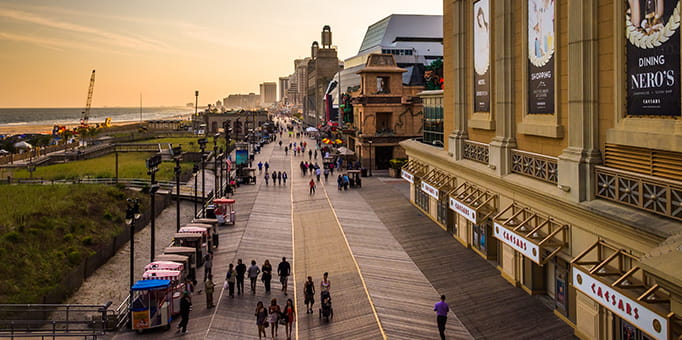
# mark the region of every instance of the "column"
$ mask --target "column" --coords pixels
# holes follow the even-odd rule
[[[466,32],[465,25],[469,21],[465,20],[467,14],[465,1],[455,0],[444,6],[444,46],[449,47],[451,51],[444,51],[444,55],[452,57],[445,62],[447,66],[444,71],[445,82],[444,105],[445,133],[447,133],[447,129],[452,128],[448,137],[448,154],[456,160],[463,159],[463,142],[468,138],[467,131],[467,112],[465,103],[466,93],[466,51]]]
[[[565,193],[566,198],[578,202],[591,199],[593,190],[593,174],[591,166],[602,162],[599,146],[598,135],[598,109],[597,105],[598,95],[598,55],[597,47],[598,31],[597,0],[584,0],[568,2],[569,11],[568,16],[568,83],[568,146],[559,157],[558,166],[558,185]]]

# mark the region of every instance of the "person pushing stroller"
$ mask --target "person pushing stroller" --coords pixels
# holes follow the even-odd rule
[[[320,302],[321,306],[319,310],[319,318],[324,317],[327,321],[331,318],[333,318],[333,313],[332,302],[330,292],[331,284],[328,278],[328,274],[326,271],[323,275],[323,279],[320,284]]]

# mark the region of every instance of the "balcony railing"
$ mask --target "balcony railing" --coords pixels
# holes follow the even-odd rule
[[[489,161],[489,145],[482,143],[468,140],[464,140],[464,147],[463,158],[467,159],[487,165]]]
[[[634,207],[664,216],[678,220],[682,220],[682,183],[671,181],[649,176],[602,166],[595,166],[596,189],[595,191],[597,197],[609,200]]]
[[[558,158],[517,150],[512,150],[512,172],[538,179],[551,183],[556,184],[558,175]]]

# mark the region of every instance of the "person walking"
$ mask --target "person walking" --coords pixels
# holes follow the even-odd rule
[[[329,166],[330,172],[333,177],[334,171],[334,167],[335,167],[334,163],[330,163]]]
[[[317,159],[318,153],[317,148],[314,152],[314,159],[318,160]]]
[[[282,185],[282,172],[280,171],[279,170],[277,175],[278,185]]]
[[[328,177],[330,173],[329,169],[327,168],[324,169],[324,174],[325,184],[328,180]]]
[[[284,149],[285,153],[285,156],[288,155],[288,151],[289,149],[286,145]]]
[[[288,176],[286,172],[287,171],[283,171],[282,176],[283,184],[286,185],[287,178]]]
[[[236,268],[236,277],[237,289],[238,295],[241,295],[245,293],[244,286],[244,273],[245,275],[247,269],[245,264],[242,261],[242,259],[238,259],[238,262]]]
[[[261,338],[261,333],[267,340],[267,335],[265,331],[265,326],[267,322],[268,311],[267,310],[264,306],[263,302],[258,300],[255,312],[256,319],[256,323],[258,328],[258,335],[260,340]]]
[[[294,305],[292,299],[288,298],[286,304],[284,308],[283,314],[286,319],[286,327],[285,329],[287,337],[287,340],[291,340],[291,335],[293,327],[293,323],[295,319],[295,310]]]
[[[312,157],[313,151],[311,150],[308,151],[309,159],[310,160],[312,160]]]
[[[282,293],[283,291],[285,296],[288,295],[287,290],[288,281],[288,277],[290,274],[291,269],[290,264],[286,261],[286,257],[282,257],[282,261],[278,266],[278,268],[277,272],[280,279],[280,283],[282,284]]]
[[[320,180],[321,170],[318,166],[315,170],[315,173],[317,181],[318,183]]]
[[[252,259],[251,264],[251,265],[247,270],[248,275],[250,279],[251,289],[252,294],[255,295],[256,289],[256,283],[258,276],[260,273],[260,268],[256,265],[256,261]]]
[[[308,313],[312,314],[313,312],[313,307],[315,300],[314,301],[315,290],[313,280],[311,276],[308,276],[307,280],[304,284],[304,295],[305,299],[304,303],[306,304],[307,309],[306,313],[309,314]]]
[[[207,277],[212,274],[212,267],[213,255],[211,251],[210,251],[205,255],[204,260],[204,281],[206,281]]]
[[[325,272],[323,275],[323,279],[320,283],[320,292],[330,292],[331,287],[331,283],[329,279],[328,281],[328,272]]]
[[[312,178],[309,183],[310,191],[310,193],[308,194],[313,195],[315,192],[316,186],[314,181]]]
[[[277,336],[278,328],[278,323],[281,311],[280,307],[277,303],[277,299],[272,297],[271,304],[268,309],[269,317],[269,322],[271,326],[271,335],[273,339]]]
[[[447,315],[449,311],[449,305],[445,302],[446,296],[441,294],[440,301],[436,303],[433,310],[436,312],[437,318],[437,323],[440,336],[441,340],[445,340],[445,328],[447,320]]]
[[[262,274],[261,275],[261,280],[263,281],[265,289],[265,293],[268,294],[270,293],[270,285],[272,277],[272,266],[270,263],[268,259],[266,259],[264,263],[261,267]]]
[[[263,163],[259,161],[259,163],[257,165],[260,173],[261,172],[262,172]]]
[[[268,162],[267,161],[264,163],[265,171],[268,172],[270,166]]]
[[[212,308],[214,307],[213,300],[213,295],[215,288],[215,284],[212,279],[214,277],[210,273],[204,283],[204,288],[206,295],[206,300],[207,310],[208,308]]]
[[[269,180],[270,176],[268,172],[267,173],[267,169],[264,177],[264,179],[266,183],[266,187],[269,183]]]
[[[182,334],[186,334],[189,319],[189,315],[192,303],[188,291],[185,291],[181,299],[180,304],[180,309],[181,321],[176,328],[178,328],[177,332],[182,332]]]
[[[229,297],[234,298],[234,290],[237,273],[234,269],[234,265],[230,262],[228,270],[226,274],[226,279],[228,286]],[[242,278],[242,285],[243,283],[243,276]]]

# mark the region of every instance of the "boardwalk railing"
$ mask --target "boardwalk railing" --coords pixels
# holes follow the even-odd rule
[[[109,309],[111,302],[101,305],[40,304],[0,304],[0,338],[33,338],[40,337],[44,338],[81,337],[90,337],[94,339],[105,334],[107,330],[113,330],[115,325],[109,320],[115,320],[114,311]]]

